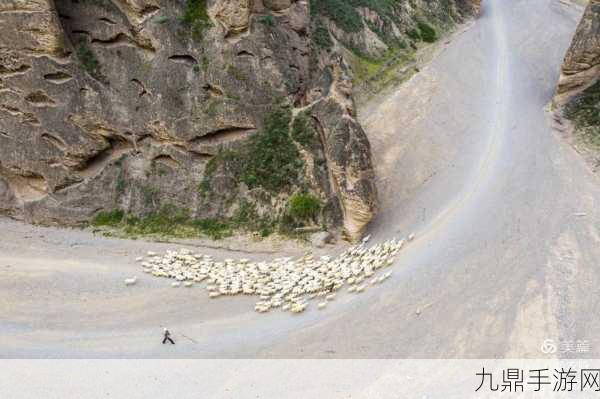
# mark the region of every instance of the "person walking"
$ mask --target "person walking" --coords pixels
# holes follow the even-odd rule
[[[167,341],[171,343],[172,344],[176,344],[170,336],[171,335],[169,330],[166,327],[164,330],[164,338],[162,342],[162,344],[165,344]]]

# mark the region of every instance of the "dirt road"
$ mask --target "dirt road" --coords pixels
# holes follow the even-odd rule
[[[432,63],[386,99],[363,111],[363,120],[373,145],[382,200],[381,212],[370,228],[376,241],[416,231],[417,240],[398,258],[393,278],[384,286],[360,296],[344,295],[324,311],[313,310],[297,317],[277,312],[263,316],[252,312],[252,301],[243,297],[209,302],[203,289],[170,289],[167,282],[142,276],[132,259],[151,248],[158,251],[172,246],[96,238],[84,232],[34,228],[0,219],[0,271],[0,357],[11,357],[541,357],[542,341],[583,342],[580,353],[561,353],[565,356],[590,357],[600,355],[600,183],[577,154],[552,131],[545,109],[552,96],[562,58],[583,9],[557,0],[485,0],[481,18],[447,43]],[[160,345],[161,326],[169,326],[179,345],[166,347]],[[124,287],[121,280],[134,274],[141,276],[141,283],[133,289]]]

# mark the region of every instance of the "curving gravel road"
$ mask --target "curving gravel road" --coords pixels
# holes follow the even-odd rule
[[[422,357],[426,358],[459,357],[479,358],[547,356],[539,351],[545,338],[560,343],[581,341],[580,353],[558,353],[563,356],[596,357],[600,354],[600,183],[576,153],[552,130],[545,108],[552,96],[561,61],[582,11],[581,7],[560,0],[485,0],[481,17],[440,47],[437,56],[412,79],[383,100],[363,110],[363,122],[372,142],[382,202],[381,212],[370,228],[375,241],[416,232],[418,237],[397,259],[394,276],[383,286],[359,296],[344,295],[324,311],[313,310],[296,317],[277,312],[261,316],[251,311],[253,301],[243,297],[209,302],[203,289],[173,290],[165,282],[143,277],[134,290],[123,287],[122,279],[140,271],[131,259],[151,248],[158,251],[172,246],[96,238],[84,232],[34,228],[7,220],[0,220],[3,237],[0,243],[0,357]],[[166,347],[159,344],[162,326],[169,326],[179,345]]]

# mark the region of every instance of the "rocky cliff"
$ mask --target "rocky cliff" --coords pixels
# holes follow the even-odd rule
[[[557,105],[563,105],[567,103],[574,97],[594,85],[600,79],[600,0],[591,0],[586,9],[577,29],[571,45],[565,57],[562,68],[555,101]]]
[[[556,94],[553,104],[560,116],[565,117],[572,122],[576,137],[586,148],[581,150],[589,150],[600,154],[600,0],[591,0],[588,5],[579,24],[570,47],[567,53],[563,64]],[[600,167],[600,156],[591,154],[597,159],[591,160]]]
[[[455,22],[476,11],[477,2],[468,0],[377,2],[362,0],[106,0],[1,0],[0,11],[0,212],[34,223],[78,224],[110,211],[135,221],[156,214],[188,220],[227,220],[241,217],[270,224],[287,218],[289,225],[319,224],[331,228],[342,227],[351,239],[359,236],[375,212],[377,201],[369,142],[355,118],[351,72],[341,49],[374,58],[420,40],[435,40],[435,25]],[[295,214],[288,214],[292,204],[297,208]]]

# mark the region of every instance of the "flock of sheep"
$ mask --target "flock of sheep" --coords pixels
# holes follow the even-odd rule
[[[154,276],[174,279],[172,287],[191,287],[195,284],[205,282],[209,297],[216,298],[225,295],[246,295],[257,296],[261,299],[256,303],[255,310],[261,313],[277,308],[294,313],[304,312],[310,300],[319,298],[317,308],[322,309],[335,298],[336,292],[348,285],[347,291],[353,293],[362,293],[370,286],[378,285],[391,276],[392,272],[383,270],[393,264],[395,255],[400,251],[406,241],[412,241],[414,234],[403,240],[391,240],[367,248],[369,236],[359,244],[350,248],[335,258],[324,256],[316,259],[310,253],[299,259],[287,258],[279,258],[269,262],[254,262],[248,259],[216,261],[209,255],[198,254],[186,249],[175,251],[168,251],[162,256],[150,251],[146,259],[138,258],[145,272]],[[124,280],[126,285],[131,285],[137,282],[137,278]]]

